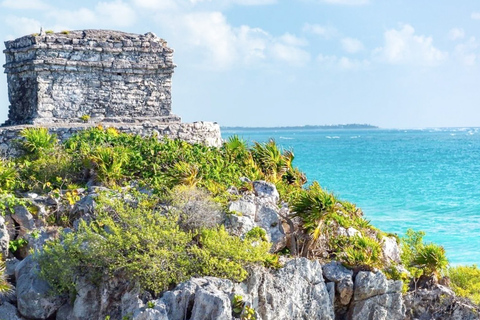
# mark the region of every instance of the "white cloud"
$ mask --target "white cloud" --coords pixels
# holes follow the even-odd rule
[[[337,36],[338,32],[335,28],[328,26],[324,26],[317,24],[312,24],[306,23],[303,27],[303,32],[310,33],[320,36],[326,39],[329,39],[333,37]]]
[[[317,56],[317,61],[322,67],[339,69],[342,70],[356,70],[368,68],[371,63],[367,60],[363,60],[353,59],[346,57],[339,57],[332,55],[329,56],[321,54]]]
[[[127,3],[117,0],[118,1],[106,2],[99,2],[93,10],[85,8],[81,8],[76,10],[50,10],[47,15],[48,21],[55,21],[57,25],[65,26],[61,29],[92,28],[105,28],[120,27],[122,28],[132,26],[136,20],[136,13]]]
[[[480,12],[474,12],[471,14],[471,18],[475,20],[480,20]]]
[[[320,0],[320,2],[328,3],[330,4],[347,5],[364,5],[369,4],[370,1],[368,0]]]
[[[206,2],[215,4],[216,5],[222,5],[226,6],[231,5],[238,5],[251,6],[266,5],[276,3],[276,0],[189,0],[189,2],[193,4],[206,3]]]
[[[177,1],[173,0],[133,0],[133,4],[139,7],[148,9],[163,10],[169,10],[176,9],[177,7]]]
[[[364,46],[362,42],[360,40],[352,38],[350,38],[346,37],[348,38],[343,38],[341,41],[342,46],[345,51],[349,53],[356,53],[361,51],[364,50]]]
[[[225,70],[237,66],[257,66],[277,61],[281,61],[291,65],[301,66],[310,59],[310,54],[301,48],[308,44],[305,40],[294,35],[287,33],[279,37],[275,37],[260,28],[254,28],[244,25],[236,28],[231,26],[222,12],[194,12],[185,14],[179,14],[171,18],[163,24],[171,29],[177,39],[181,41],[182,51],[194,53],[202,56],[202,66],[211,69]]]
[[[271,49],[272,56],[277,60],[279,60],[295,66],[302,66],[310,61],[310,54],[306,51],[296,46],[290,45],[281,41],[274,43]]]
[[[125,3],[120,0],[112,2],[99,2],[95,8],[95,12],[97,13],[99,19],[108,25],[112,25],[124,27],[130,26],[134,24],[136,20],[136,14],[134,10],[126,3]]]
[[[415,31],[413,27],[407,24],[405,25],[399,30],[392,29],[385,32],[384,37],[385,42],[384,47],[378,48],[374,50],[374,56],[378,59],[385,62],[393,64],[405,64],[427,66],[434,66],[440,64],[448,57],[448,53],[442,51],[433,46],[433,38],[420,35],[415,35]]]
[[[465,37],[465,33],[463,29],[459,28],[454,28],[450,30],[448,34],[448,38],[451,40],[457,40],[462,39]]]
[[[12,33],[6,37],[12,40],[18,37],[23,36],[28,34],[37,33],[39,32],[41,27],[41,23],[37,20],[25,17],[21,17],[10,15],[5,18],[5,25],[7,25]]]
[[[47,10],[50,6],[40,0],[3,0],[5,1],[1,2],[0,6],[5,7],[11,9],[17,9],[26,10],[30,9],[35,10]]]
[[[471,37],[465,43],[459,44],[455,47],[454,54],[455,58],[461,63],[466,66],[472,66],[476,65],[477,59],[479,56],[477,52],[480,45],[476,40],[475,37]]]
[[[225,68],[232,64],[238,58],[235,46],[235,34],[233,29],[227,22],[225,16],[220,12],[201,12],[197,13],[191,13],[174,18],[176,24],[171,26],[175,28],[178,33],[183,35],[183,41],[193,47],[200,47],[202,51],[199,51],[212,66],[210,67]]]
[[[306,40],[295,36],[289,33],[286,33],[280,37],[280,40],[284,43],[288,45],[295,46],[305,46],[309,43]]]

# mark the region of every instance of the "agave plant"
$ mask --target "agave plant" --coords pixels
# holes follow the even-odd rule
[[[99,180],[107,184],[113,184],[121,178],[123,177],[123,167],[128,157],[128,150],[122,147],[98,147],[94,150],[93,150],[89,157],[90,162],[96,170],[97,174]]]
[[[0,296],[9,294],[12,292],[12,288],[11,284],[7,281],[7,276],[5,272],[6,268],[5,265],[5,261],[1,260],[0,261]]]
[[[420,247],[414,258],[413,263],[423,269],[423,273],[426,275],[434,275],[439,276],[441,272],[447,268],[448,264],[448,260],[446,256],[445,251],[443,247],[433,243],[430,243]]]
[[[286,151],[282,152],[278,147],[273,139],[266,143],[260,143],[256,142],[251,150],[253,159],[264,173],[264,174],[275,182],[279,180],[291,167],[294,156],[292,151]]]
[[[3,189],[10,189],[15,183],[18,176],[18,174],[14,167],[12,167],[12,164],[8,162],[4,161],[0,159],[0,191]]]
[[[50,134],[46,128],[27,128],[22,130],[20,134],[24,139],[22,143],[22,147],[28,152],[34,154],[40,152],[41,150],[45,150],[50,149],[54,147],[57,141],[55,135]]]
[[[292,208],[296,216],[298,216],[302,219],[304,230],[312,235],[314,240],[318,239],[323,229],[323,223],[327,214],[335,213],[337,200],[333,194],[322,189],[318,182],[314,182],[308,189],[302,192],[298,198],[293,203]]]
[[[248,147],[247,142],[236,135],[234,135],[228,138],[228,139],[223,145],[224,150],[231,160],[242,160],[248,157],[249,157]]]

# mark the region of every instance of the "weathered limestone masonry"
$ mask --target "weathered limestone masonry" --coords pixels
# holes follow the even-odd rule
[[[84,30],[55,33],[42,33],[38,35],[30,35],[11,41],[5,42],[6,63],[4,67],[7,75],[10,105],[8,121],[0,128],[0,147],[4,149],[11,136],[20,131],[23,125],[40,125],[56,132],[60,138],[77,130],[100,123],[107,126],[113,126],[122,131],[144,134],[149,134],[155,131],[160,134],[193,142],[203,142],[213,146],[221,143],[219,126],[213,123],[201,122],[190,124],[181,123],[181,119],[171,113],[171,79],[175,66],[172,59],[173,51],[164,40],[151,33],[143,35],[103,30]],[[82,123],[88,119],[88,124]]]

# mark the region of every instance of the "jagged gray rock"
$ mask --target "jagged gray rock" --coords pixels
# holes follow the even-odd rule
[[[341,305],[345,306],[349,304],[351,300],[353,293],[354,289],[353,278],[353,271],[346,268],[338,262],[333,261],[323,266],[323,274],[326,279],[335,283],[335,289],[337,300]]]
[[[120,274],[114,277],[106,278],[97,285],[93,284],[83,276],[79,278],[76,286],[77,294],[70,312],[67,306],[63,311],[67,318],[73,320],[81,320],[85,319],[98,320],[103,320],[108,316],[112,319],[120,319],[125,316],[142,307],[141,301],[138,300],[138,289]],[[121,299],[126,296],[130,299]]]
[[[5,264],[6,268],[5,273],[7,276],[11,277],[15,276],[15,270],[17,266],[20,262],[17,258],[13,257],[5,260]]]
[[[352,320],[401,320],[405,318],[405,306],[402,299],[402,281],[387,280],[384,274],[380,272],[372,272],[360,271],[355,278],[355,285],[353,301],[349,311]]]
[[[278,202],[279,198],[279,194],[274,184],[265,181],[259,180],[260,181],[255,181],[253,182],[253,186],[255,193],[257,197],[264,198],[269,201],[275,204]]]
[[[279,208],[274,204],[261,198],[257,198],[257,211],[256,215],[255,220],[256,225],[266,230],[269,239],[272,243],[272,251],[275,252],[285,247],[286,243],[286,238],[280,218],[278,214]]]
[[[254,218],[256,213],[256,207],[253,196],[246,195],[240,199],[232,202],[229,205],[229,211],[241,213],[242,215]]]
[[[233,214],[229,214],[226,218],[225,224],[231,234],[238,236],[242,236],[244,235],[249,231],[253,229],[256,225],[254,221],[251,217],[245,216],[240,216]]]
[[[213,319],[224,320],[231,320],[232,316],[231,303],[229,297],[229,293],[233,291],[233,285],[232,281],[211,277],[194,278],[177,286],[174,290],[166,292],[160,300],[157,300],[155,309],[161,311],[162,309],[167,310],[168,316],[168,320],[179,320],[188,319],[209,320]]]
[[[248,280],[244,283],[237,286],[237,292],[242,292],[246,301],[248,301],[258,314],[257,319],[262,320],[319,319],[334,319],[334,310],[323,278],[321,264],[317,261],[311,261],[305,258],[299,258],[287,262],[284,267],[276,271],[270,272],[266,272],[261,269],[253,270]]]
[[[227,219],[227,226],[235,235],[242,236],[255,227],[261,227],[266,231],[268,239],[272,244],[271,252],[275,252],[281,250],[286,246],[286,237],[279,214],[280,209],[277,205],[278,199],[278,192],[274,184],[263,181],[254,181],[253,184],[255,191],[255,195],[248,193],[243,194],[239,200],[234,201],[229,204],[229,210],[235,212],[239,213],[243,216],[238,216],[230,215]]]
[[[387,263],[393,263],[397,264],[401,263],[401,256],[400,258],[401,252],[399,245],[398,247],[397,241],[395,237],[383,237],[382,248],[383,255],[386,260]]]
[[[3,320],[23,320],[25,319],[18,315],[17,310],[15,306],[5,301],[3,302],[0,301],[0,319]]]
[[[405,295],[405,304],[407,308],[406,320],[428,320],[432,319],[441,320],[476,320],[480,319],[480,307],[465,299],[461,298],[455,296],[454,292],[446,287],[438,284],[429,289],[419,289],[409,292]]]
[[[60,307],[64,302],[64,298],[57,296],[50,295],[50,287],[46,282],[38,277],[38,265],[30,255],[18,264],[15,271],[16,280],[17,306],[19,313],[23,316],[29,319],[37,319],[41,320],[46,319],[53,315]]]
[[[21,237],[35,229],[35,221],[33,216],[24,205],[20,206],[17,206],[13,207],[13,212],[11,215],[12,219],[19,225],[18,234]]]

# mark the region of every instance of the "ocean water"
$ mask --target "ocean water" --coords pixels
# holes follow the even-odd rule
[[[361,130],[282,129],[239,130],[222,130],[223,139],[235,134],[249,141],[266,141],[272,137],[283,148],[293,149],[295,155],[294,166],[305,172],[310,182],[316,180],[326,189],[333,192],[342,199],[352,202],[362,209],[366,217],[375,226],[385,231],[403,235],[408,228],[426,231],[426,241],[432,241],[444,245],[451,265],[480,263],[480,128],[471,128],[408,130],[365,129]]]

